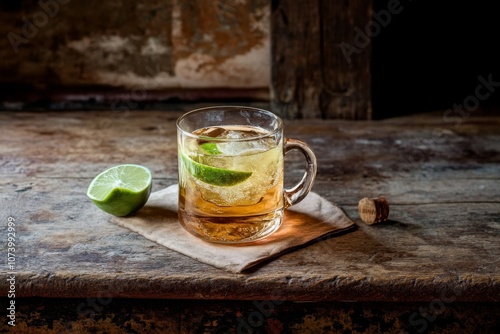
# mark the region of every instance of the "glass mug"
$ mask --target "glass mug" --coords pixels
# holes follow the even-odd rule
[[[256,108],[233,106],[216,106],[189,111],[177,120],[178,159],[179,171],[179,187],[178,214],[181,225],[190,233],[206,241],[226,244],[251,242],[270,235],[281,227],[285,208],[298,203],[309,193],[316,175],[317,165],[315,156],[311,149],[302,141],[283,138],[283,122],[279,117],[268,111]],[[306,171],[300,182],[291,189],[284,189],[284,155],[291,150],[298,150],[305,156],[307,163]]]

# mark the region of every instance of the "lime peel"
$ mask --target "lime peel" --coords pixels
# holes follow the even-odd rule
[[[214,185],[219,186],[232,186],[240,183],[244,181],[249,178],[253,172],[230,170],[211,166],[202,164],[193,160],[187,156],[181,153],[181,158],[186,168],[192,176],[203,182]]]

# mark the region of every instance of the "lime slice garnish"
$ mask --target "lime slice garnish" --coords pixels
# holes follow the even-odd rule
[[[240,183],[244,181],[249,178],[252,174],[252,172],[239,171],[220,168],[202,164],[195,161],[191,159],[185,155],[181,153],[181,157],[184,165],[191,175],[197,179],[203,182],[214,185],[219,186],[232,186]]]
[[[206,142],[200,145],[200,147],[206,152],[212,155],[217,155],[222,153],[214,142]]]
[[[131,214],[142,208],[147,201],[151,192],[152,182],[151,172],[146,167],[132,164],[125,164],[112,167],[104,171],[95,177],[90,184],[87,191],[87,195],[96,206],[108,213],[117,216],[126,216]]]

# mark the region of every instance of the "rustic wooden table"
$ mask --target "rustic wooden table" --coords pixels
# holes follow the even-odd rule
[[[4,261],[0,283],[1,296],[6,303],[15,302],[15,328],[5,323],[1,329],[38,332],[205,332],[209,333],[262,332],[276,333],[357,331],[396,332],[453,331],[461,328],[492,332],[499,328],[500,272],[500,117],[492,113],[475,113],[466,118],[446,117],[440,112],[377,121],[293,120],[285,121],[285,136],[307,141],[317,154],[319,169],[313,190],[341,207],[358,225],[354,231],[312,244],[279,257],[243,274],[228,273],[179,254],[109,222],[109,217],[90,203],[85,194],[91,178],[112,165],[137,162],[150,168],[154,176],[153,192],[177,182],[176,132],[175,121],[182,111],[199,106],[188,105],[165,111],[104,112],[100,111],[0,112],[0,216]],[[372,226],[364,225],[357,212],[357,203],[362,197],[385,195],[390,204],[390,221]],[[303,159],[291,154],[286,158],[288,183],[302,176]],[[9,221],[15,236],[15,246],[7,248]],[[7,297],[14,288],[16,297]]]

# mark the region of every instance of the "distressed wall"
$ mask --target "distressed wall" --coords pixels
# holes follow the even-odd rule
[[[0,3],[0,87],[9,90],[42,90],[54,87],[104,87],[132,89],[139,87],[149,90],[226,87],[233,88],[268,88],[270,79],[270,10],[269,2],[264,0],[188,0],[156,0],[148,1],[126,0],[90,0],[86,1],[66,0],[7,0]]]

